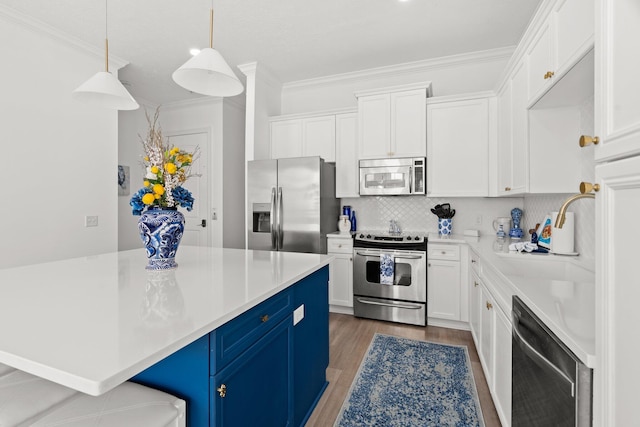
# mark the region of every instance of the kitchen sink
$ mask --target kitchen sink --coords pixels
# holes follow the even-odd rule
[[[575,281],[576,282],[595,282],[595,272],[581,265],[573,259],[564,256],[549,254],[513,253],[496,253],[500,260],[501,271],[506,275],[536,277],[544,279]]]

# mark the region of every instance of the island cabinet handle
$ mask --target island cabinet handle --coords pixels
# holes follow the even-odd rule
[[[486,304],[486,308],[489,310],[493,307],[491,303],[487,301]]]
[[[268,321],[269,320],[269,316],[267,315],[263,315],[262,317],[261,315],[261,320],[263,323]]]
[[[219,394],[221,398],[227,397],[226,396],[226,394],[227,388],[225,384],[220,384],[222,385],[215,390],[219,393]]]

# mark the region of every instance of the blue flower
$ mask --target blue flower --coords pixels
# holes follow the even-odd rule
[[[146,205],[142,202],[142,198],[145,194],[153,192],[149,187],[143,187],[137,192],[133,195],[130,201],[130,205],[132,206],[132,211],[133,215],[140,216],[146,207]]]
[[[191,211],[193,207],[194,199],[191,193],[186,189],[180,186],[178,186],[172,190],[172,195],[176,205],[184,207],[187,211]]]

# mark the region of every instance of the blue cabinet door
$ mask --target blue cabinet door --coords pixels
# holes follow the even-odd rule
[[[294,426],[303,426],[311,414],[327,385],[326,372],[329,362],[329,338],[328,267],[324,267],[296,284],[293,289],[294,295],[294,309],[304,304],[304,318],[294,326]]]
[[[292,364],[293,360],[292,337],[293,331],[292,316],[289,315],[253,345],[211,379],[211,424],[220,427],[255,426],[291,426],[293,418],[293,391]]]

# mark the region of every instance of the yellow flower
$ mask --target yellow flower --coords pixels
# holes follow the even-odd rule
[[[147,156],[146,156],[143,158],[145,159],[143,160],[148,162],[149,161],[149,157]]]
[[[146,179],[143,183],[144,187],[148,187],[150,186],[150,182],[147,180]]]
[[[165,191],[164,187],[160,184],[155,184],[153,187],[153,191],[156,195],[161,196],[165,193]]]
[[[176,165],[173,163],[166,163],[164,167],[166,171],[170,174],[172,174],[176,173],[177,169]]]
[[[149,205],[153,203],[155,199],[155,197],[154,195],[150,193],[146,193],[142,198],[142,202],[146,205]]]
[[[150,169],[152,173],[157,174],[159,172],[159,168],[156,166],[152,166]]]
[[[155,199],[160,199],[161,197],[161,195],[159,194],[155,194]]]
[[[180,151],[178,147],[174,147],[170,152],[170,155],[174,155],[178,153]]]

